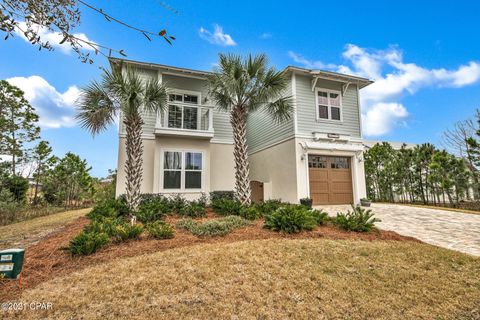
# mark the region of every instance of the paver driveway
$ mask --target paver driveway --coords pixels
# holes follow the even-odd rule
[[[480,256],[480,215],[455,212],[444,210],[389,204],[378,204],[374,203],[370,208],[377,218],[383,220],[375,225],[382,229],[394,231],[402,235],[411,236],[430,244],[471,254],[471,255]],[[347,205],[317,206],[332,215],[340,211],[346,212],[351,207]]]

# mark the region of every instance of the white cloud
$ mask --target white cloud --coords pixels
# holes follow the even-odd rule
[[[385,103],[381,102],[373,105],[369,107],[368,111],[362,115],[362,121],[363,129],[364,133],[368,136],[375,136],[382,135],[387,133],[394,127],[404,122],[404,121],[409,115],[407,110],[402,104],[396,103]]]
[[[223,28],[219,25],[215,24],[217,25],[214,25],[214,29],[213,33],[210,31],[202,27],[199,30],[199,34],[201,38],[206,40],[211,43],[214,44],[222,46],[234,46],[238,44],[232,39],[230,35],[223,32]]]
[[[39,76],[34,75],[29,77],[16,77],[5,79],[10,83],[18,87],[25,93],[25,97],[35,109],[39,117],[39,125],[44,128],[73,127],[76,123],[74,118],[75,114],[75,101],[79,98],[80,90],[75,86],[70,86],[66,91],[62,93],[58,91],[43,78]]]
[[[69,54],[73,51],[71,44],[67,42],[60,44],[64,37],[60,32],[54,32],[43,26],[33,24],[32,26],[36,31],[42,42],[49,42],[51,46],[55,49],[59,49],[62,53]],[[27,42],[30,42],[21,30],[27,30],[27,22],[19,22],[19,27],[14,32]],[[91,40],[83,33],[74,33],[73,36],[84,41],[95,43],[95,42]],[[84,44],[82,48],[83,50],[94,51],[94,48],[85,44]]]
[[[292,51],[288,52],[289,57],[293,59],[293,61],[300,64],[304,67],[308,69],[331,69],[336,67],[336,65],[332,64],[326,64],[321,61],[317,60],[310,60],[299,54]]]
[[[447,87],[458,88],[475,83],[480,80],[480,62],[471,61],[455,69],[435,68],[430,69],[411,62],[405,62],[402,51],[397,46],[392,46],[385,50],[369,49],[363,48],[353,44],[348,44],[342,54],[345,63],[340,65],[326,64],[320,61],[311,61],[296,53],[289,52],[289,56],[296,62],[310,69],[314,68],[332,70],[342,73],[355,75],[371,79],[376,81],[362,90],[361,95],[363,116],[362,114],[364,133],[369,136],[379,136],[387,133],[406,120],[409,114],[406,107],[399,102],[404,95],[413,94],[422,88],[429,87]]]

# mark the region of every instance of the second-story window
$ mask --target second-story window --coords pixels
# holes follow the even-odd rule
[[[317,119],[333,120],[340,121],[341,119],[341,97],[340,92],[330,90],[322,89],[317,89],[316,91],[317,115]]]
[[[167,123],[169,128],[176,128],[196,130],[198,129],[198,108],[194,107],[184,106],[187,104],[197,105],[199,101],[198,95],[188,94],[169,94],[168,119]]]

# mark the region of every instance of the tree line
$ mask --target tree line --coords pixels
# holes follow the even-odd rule
[[[22,91],[4,80],[0,80],[0,154],[1,158],[0,163],[0,214],[7,215],[29,207],[46,205],[72,207],[92,200],[97,182],[90,174],[91,168],[86,161],[79,156],[69,152],[62,157],[55,156],[49,142],[40,138],[39,118],[34,109],[25,98]]]
[[[374,201],[403,202],[453,206],[458,207],[461,201],[476,201],[480,198],[479,181],[480,151],[480,133],[479,129],[480,119],[480,113],[477,112],[476,121],[471,119],[456,123],[453,129],[445,131],[442,138],[444,149],[440,149],[429,143],[409,147],[405,144],[399,149],[395,149],[387,142],[379,143],[367,150],[364,154],[366,180],[368,197]]]

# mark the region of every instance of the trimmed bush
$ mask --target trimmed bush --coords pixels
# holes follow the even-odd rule
[[[182,208],[181,207],[179,214],[182,216],[190,217],[194,218],[198,217],[202,217],[206,216],[206,212],[205,207],[196,202],[192,202]]]
[[[163,221],[157,221],[150,223],[146,224],[145,228],[146,228],[150,236],[157,239],[169,239],[174,237],[174,231],[172,227],[167,223]]]
[[[240,211],[242,207],[241,203],[239,201],[222,198],[224,199],[213,200],[211,201],[211,205],[213,209],[216,213],[224,216],[233,215],[240,215]]]
[[[140,204],[136,213],[137,220],[143,223],[147,223],[162,219],[163,217],[171,211],[171,209],[168,203],[168,200],[162,200],[151,200],[145,201]]]
[[[109,238],[106,233],[88,232],[83,231],[73,239],[70,242],[68,249],[72,254],[77,255],[87,255],[91,254],[95,252],[100,248],[104,246],[109,243]]]
[[[317,222],[314,216],[310,210],[306,207],[302,205],[286,205],[286,206],[279,208],[271,214],[266,216],[265,219],[264,227],[270,229],[274,231],[279,231],[289,233],[297,233],[303,230],[312,230],[317,226]]]
[[[238,228],[243,227],[250,223],[246,220],[237,216],[227,216],[219,219],[207,221],[203,223],[196,222],[191,219],[186,219],[182,220],[177,223],[177,227],[187,230],[193,234],[193,235],[201,237],[206,236],[223,236]]]
[[[120,225],[124,223],[125,223],[122,218],[121,218],[100,217],[95,220],[92,220],[89,224],[85,226],[84,231],[88,233],[104,233],[111,237],[115,235],[115,232],[116,226]]]
[[[92,220],[104,218],[104,217],[111,218],[115,218],[128,215],[129,211],[130,211],[128,206],[125,200],[121,199],[107,199],[96,204],[94,208],[87,214],[87,217]]]
[[[119,242],[128,240],[138,238],[143,231],[143,227],[141,225],[137,224],[132,225],[128,223],[124,222],[124,223],[116,225],[114,228],[113,237],[115,241]]]
[[[234,191],[212,191],[214,192],[210,192],[210,201],[214,201],[222,199],[234,200]]]
[[[379,222],[382,220],[375,218],[371,210],[367,210],[359,206],[352,206],[352,211],[348,210],[347,213],[337,213],[336,219],[333,219],[333,223],[339,227],[343,229],[348,231],[365,232],[369,232],[374,228],[375,222]]]
[[[320,210],[310,210],[312,216],[315,220],[317,225],[325,225],[327,221],[331,220],[327,213]]]
[[[269,200],[263,201],[257,204],[256,205],[256,206],[258,210],[261,214],[263,216],[269,215],[285,204],[281,202],[281,200],[276,199],[273,199]]]
[[[181,194],[175,194],[175,195],[170,197],[169,199],[169,203],[170,207],[173,212],[178,213],[180,212],[182,208],[186,206],[188,202],[187,201]]]
[[[262,217],[262,213],[258,210],[257,205],[254,204],[249,207],[242,207],[240,210],[240,217],[250,220],[255,220]]]

